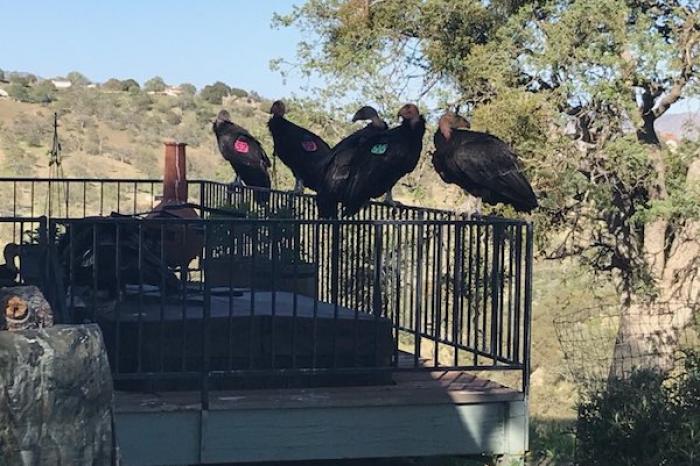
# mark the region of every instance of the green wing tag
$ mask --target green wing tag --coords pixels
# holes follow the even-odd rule
[[[385,154],[388,148],[388,144],[384,143],[385,144],[377,144],[371,147],[371,153],[375,155],[381,155]]]

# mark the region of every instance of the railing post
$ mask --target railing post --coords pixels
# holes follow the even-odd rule
[[[463,279],[462,264],[463,260],[462,239],[464,224],[458,221],[455,225],[455,248],[453,286],[453,310],[452,323],[453,327],[452,338],[455,346],[454,351],[454,359],[453,366],[459,366],[459,353],[458,344],[460,340],[462,321],[461,323],[460,314],[462,299],[462,285]]]
[[[339,278],[340,240],[340,226],[338,222],[333,222],[331,229],[332,233],[331,254],[331,302],[334,304],[338,304]]]
[[[492,243],[491,280],[490,288],[491,294],[491,313],[490,346],[490,352],[494,357],[493,364],[496,365],[496,357],[500,356],[499,339],[499,325],[501,305],[500,300],[501,270],[501,262],[500,258],[502,246],[503,232],[503,226],[496,220],[492,225],[493,230]]]
[[[527,395],[529,391],[529,387],[531,348],[531,324],[532,302],[533,261],[533,225],[529,222],[526,227],[525,281],[524,298],[524,318],[523,322],[524,328],[524,344],[523,355],[524,359],[523,378],[523,392]]]
[[[211,289],[208,274],[210,262],[211,246],[211,240],[210,229],[204,224],[203,273],[202,281],[204,286],[202,326],[202,353],[201,376],[201,404],[202,410],[209,410],[209,380],[210,358],[209,329],[210,325],[211,303]]]
[[[419,217],[420,222],[417,226],[418,233],[416,259],[416,275],[415,298],[414,329],[413,327],[414,337],[414,367],[419,367],[420,363],[422,330],[421,326],[422,314],[422,303],[423,297],[422,293],[423,287],[423,272],[422,267],[425,242],[425,224],[423,212],[420,212]]]
[[[381,270],[383,265],[382,258],[383,236],[382,224],[375,223],[374,227],[375,231],[374,266],[373,300],[374,328],[375,332],[374,339],[374,347],[375,364],[379,365],[381,361],[379,359],[379,327],[382,310],[382,297]]]
[[[204,218],[205,212],[205,207],[212,207],[206,202],[205,195],[205,182],[203,181],[199,181],[199,194],[200,214],[200,218]]]

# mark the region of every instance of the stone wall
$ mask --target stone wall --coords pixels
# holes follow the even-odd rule
[[[71,326],[60,325],[44,329],[11,331],[0,331],[0,465],[109,465],[113,463],[112,406],[113,391],[109,365],[100,331],[96,325]]]

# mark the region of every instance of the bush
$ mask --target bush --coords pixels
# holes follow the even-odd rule
[[[29,91],[28,87],[22,84],[17,82],[13,82],[8,86],[7,91],[8,95],[12,98],[18,101],[24,102],[28,102],[30,99]]]
[[[248,97],[249,93],[246,91],[242,89],[238,88],[231,88],[230,93],[232,95],[239,98]]]
[[[158,76],[152,78],[144,83],[144,90],[148,92],[162,92],[168,87],[162,78]]]
[[[73,85],[78,86],[86,86],[90,84],[90,80],[85,76],[81,72],[73,71],[68,73],[66,77]]]
[[[196,93],[196,88],[193,84],[189,83],[183,83],[179,86],[183,93],[183,95],[190,96],[194,96]]]
[[[136,80],[132,79],[127,79],[123,81],[122,80],[121,85],[123,90],[129,92],[137,92],[140,90],[140,86],[138,82]]]
[[[124,91],[123,86],[121,81],[115,78],[110,78],[110,79],[103,83],[101,87],[106,90],[113,91]]]
[[[52,82],[48,80],[44,80],[30,88],[29,93],[30,101],[37,103],[49,103],[55,100],[55,96],[57,91],[56,88]]]
[[[579,404],[579,411],[577,423],[577,460],[580,465],[601,466],[650,466],[691,464],[700,457],[699,437],[700,427],[700,354],[688,351],[684,370],[677,376],[664,375],[648,370],[635,371],[628,379],[610,380],[606,389],[588,396],[587,400]]]
[[[208,102],[216,105],[220,105],[222,101],[223,97],[227,96],[231,94],[231,88],[223,82],[218,81],[212,85],[208,85],[203,88],[200,93],[200,97]]]

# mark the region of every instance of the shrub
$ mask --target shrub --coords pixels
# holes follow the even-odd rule
[[[222,101],[223,97],[230,95],[231,91],[231,88],[223,82],[218,81],[212,85],[208,85],[203,88],[200,93],[200,97],[208,102],[216,105],[220,105]]]
[[[29,93],[31,101],[37,103],[49,103],[53,101],[57,92],[56,88],[52,82],[48,80],[44,80],[36,84],[30,88]]]
[[[104,83],[100,86],[106,90],[113,91],[122,91],[124,90],[123,86],[122,81],[119,80],[115,78],[111,78]]]
[[[144,83],[144,90],[148,92],[163,92],[167,86],[163,79],[159,76],[155,76],[149,80]]]
[[[66,77],[73,85],[78,86],[86,86],[90,84],[90,80],[85,76],[81,72],[73,71],[68,73]]]
[[[183,83],[179,86],[183,93],[183,95],[192,96],[196,95],[196,88],[193,84],[189,83]]]
[[[127,79],[123,81],[122,80],[121,85],[123,90],[129,92],[137,92],[140,90],[140,86],[138,82],[136,80],[132,79]]]
[[[27,86],[17,82],[13,82],[8,86],[7,91],[9,96],[17,101],[26,102],[30,100],[29,90]]]
[[[692,464],[700,458],[698,435],[700,431],[700,359],[698,353],[688,351],[683,370],[677,375],[663,375],[650,370],[638,370],[628,378],[610,380],[606,389],[590,395],[579,406],[577,425],[577,460],[580,465],[601,466],[651,466]]]
[[[249,93],[246,91],[242,89],[238,88],[231,88],[230,93],[232,95],[239,98],[248,97]]]

